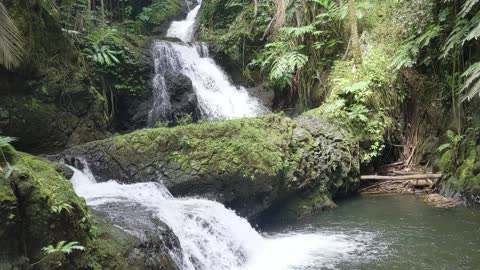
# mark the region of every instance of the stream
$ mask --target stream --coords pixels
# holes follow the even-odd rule
[[[337,233],[354,236],[365,234],[371,236],[370,242],[366,242],[370,251],[365,254],[354,251],[349,260],[340,260],[329,266],[317,266],[297,269],[445,269],[480,269],[480,211],[473,208],[440,209],[429,206],[419,197],[412,195],[386,195],[384,196],[359,196],[339,202],[337,208],[305,221],[284,220],[281,216],[271,218],[270,224],[263,228],[271,234],[275,235],[283,233],[316,231],[328,234]]]
[[[476,209],[465,208],[449,209],[437,209],[426,204],[418,197],[405,195],[389,196],[359,196],[341,201],[336,209],[302,221],[285,219],[281,213],[268,217],[269,224],[262,226],[261,231],[252,227],[247,220],[239,216],[233,211],[216,202],[200,198],[176,198],[159,182],[154,182],[131,184],[120,184],[114,181],[97,183],[87,165],[82,172],[72,167],[75,173],[72,180],[76,193],[86,199],[88,205],[94,208],[100,208],[109,203],[135,203],[147,208],[171,228],[180,241],[181,255],[172,251],[171,255],[178,267],[183,270],[257,270],[265,269],[288,270],[353,269],[475,269],[480,263],[480,212]]]

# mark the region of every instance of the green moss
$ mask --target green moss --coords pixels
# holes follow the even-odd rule
[[[155,27],[170,22],[173,18],[177,16],[185,9],[185,5],[183,1],[175,0],[154,0],[152,4],[148,7],[144,7],[142,12],[139,14],[138,18],[142,25],[143,30],[147,31],[151,31]]]
[[[270,115],[265,117],[186,125],[172,128],[161,128],[137,132],[124,136],[115,137],[112,141],[118,150],[118,155],[132,157],[131,153],[153,156],[156,152],[169,152],[160,158],[165,158],[167,162],[175,163],[181,170],[189,172],[204,173],[208,172],[219,174],[226,173],[254,178],[258,176],[275,176],[287,167],[289,148],[292,144],[291,131],[297,125],[292,120],[276,115]]]

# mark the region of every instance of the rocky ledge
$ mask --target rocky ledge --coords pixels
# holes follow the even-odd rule
[[[107,205],[93,211],[87,207],[84,200],[76,195],[71,184],[66,178],[70,174],[63,166],[23,153],[17,152],[10,147],[0,149],[5,155],[6,160],[0,160],[0,247],[0,270],[31,269],[150,269],[173,270],[177,269],[170,254],[175,254],[175,250],[179,250],[179,241],[169,227],[142,208],[135,206],[118,204],[114,206]],[[75,241],[84,247],[83,251],[75,250],[69,254],[58,252],[48,256],[41,249],[49,245],[56,246],[60,241],[70,242]],[[4,173],[10,165],[14,171],[9,175]]]
[[[347,132],[325,120],[322,116],[314,113],[307,113],[293,120],[282,115],[271,114],[263,117],[194,124],[169,128],[148,129],[85,144],[67,150],[58,157],[71,164],[83,158],[89,163],[90,168],[100,181],[114,179],[124,183],[162,181],[175,196],[201,196],[219,201],[248,218],[254,218],[270,207],[291,200],[297,215],[308,214],[332,205],[331,197],[340,192],[348,192],[356,187],[359,167],[354,147],[351,143]]]

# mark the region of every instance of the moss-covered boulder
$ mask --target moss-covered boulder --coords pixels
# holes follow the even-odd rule
[[[0,168],[0,245],[0,269],[138,269],[157,269],[172,270],[176,269],[169,254],[171,248],[178,247],[178,240],[170,229],[158,220],[145,218],[152,215],[135,209],[136,217],[143,217],[145,227],[152,222],[156,228],[148,230],[148,235],[135,234],[125,221],[117,227],[113,227],[114,222],[106,213],[112,215],[114,208],[103,211],[97,211],[93,214],[87,207],[84,200],[76,195],[71,183],[63,176],[69,174],[65,167],[24,153],[16,152],[10,147],[1,149],[6,155],[8,165],[1,157]],[[51,245],[55,246],[61,241],[76,241],[86,249],[82,251],[75,251],[70,254],[56,253],[46,257],[41,248]],[[15,170],[9,175],[4,173],[9,165]],[[137,232],[142,224],[136,224]]]
[[[43,255],[40,249],[50,244],[55,245],[60,241],[77,241],[84,246],[88,245],[90,240],[93,226],[84,200],[76,196],[71,184],[61,175],[61,171],[57,169],[48,162],[30,155],[21,153],[13,153],[9,163],[15,170],[7,179],[3,173],[0,179],[0,246],[4,247],[0,250],[0,269],[28,269],[24,267],[42,259]],[[47,261],[37,265],[38,269],[51,269],[59,262],[63,260],[66,264],[72,264],[78,253],[74,253],[70,257],[65,259],[52,257],[51,261]],[[17,262],[10,260],[13,258],[18,258]],[[14,264],[9,268],[8,262]],[[13,267],[18,262],[17,268]],[[8,167],[2,164],[3,168]]]
[[[93,172],[102,180],[115,179],[125,183],[156,181],[163,181],[174,195],[199,195],[217,200],[238,211],[241,215],[253,218],[271,206],[298,194],[308,194],[321,190],[321,196],[326,195],[330,198],[330,192],[335,192],[339,187],[351,188],[355,186],[355,181],[358,170],[354,149],[342,132],[333,132],[334,126],[330,129],[324,128],[328,123],[318,117],[318,130],[308,126],[304,128],[297,122],[284,116],[272,114],[263,117],[204,123],[168,128],[149,129],[90,143],[75,147],[61,154],[66,161],[72,163],[79,159],[87,160]],[[324,206],[324,205],[308,205],[309,212]]]

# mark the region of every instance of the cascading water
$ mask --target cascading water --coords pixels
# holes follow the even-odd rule
[[[199,102],[199,108],[204,119],[216,120],[258,116],[268,111],[257,99],[249,95],[246,89],[232,84],[227,74],[215,63],[213,59],[208,57],[208,46],[204,43],[188,43],[193,41],[196,18],[201,4],[201,0],[197,6],[190,11],[184,21],[173,21],[167,32],[167,37],[178,38],[183,42],[159,41],[154,42],[153,51],[155,70],[155,76],[153,81],[154,91],[154,104],[149,116],[150,126],[161,120],[165,120],[170,110],[170,103],[164,77],[166,72],[180,73],[190,78]]]
[[[180,241],[182,256],[177,255],[172,252],[172,257],[179,268],[186,270],[257,270],[274,269],[278,270],[297,269],[334,269],[337,262],[348,260],[360,259],[364,260],[368,259],[373,235],[366,233],[358,233],[354,235],[339,233],[311,231],[293,232],[262,237],[247,221],[217,202],[195,198],[174,198],[166,188],[160,183],[141,183],[125,185],[112,181],[97,183],[85,163],[83,171],[71,167],[74,171],[72,182],[78,195],[85,197],[87,204],[94,208],[110,203],[127,202],[138,204],[152,211],[171,228]]]

